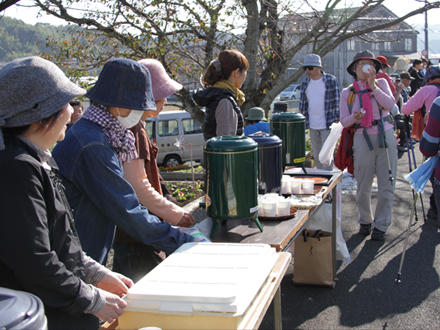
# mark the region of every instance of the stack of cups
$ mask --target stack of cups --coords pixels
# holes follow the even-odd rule
[[[287,177],[283,176],[281,180],[281,194],[286,195],[291,193],[290,182],[290,178],[288,175]]]
[[[276,203],[276,213],[278,217],[290,215],[290,199],[281,198],[283,199],[278,199]]]
[[[302,180],[302,193],[305,194],[313,194],[314,186],[314,181],[312,180]]]
[[[301,194],[301,185],[303,180],[299,179],[291,178],[290,181],[290,193],[295,195],[300,194]]]
[[[265,199],[264,195],[258,195],[258,216],[264,216],[263,202]]]
[[[268,199],[266,197],[266,199],[262,201],[263,210],[265,218],[266,217],[275,217],[276,215],[276,208],[277,204],[276,200]]]

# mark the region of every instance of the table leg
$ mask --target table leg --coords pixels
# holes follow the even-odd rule
[[[332,190],[332,240],[332,253],[333,273],[333,281],[335,281],[336,275],[336,244],[337,244],[336,240],[337,234],[336,235],[337,221],[336,215],[337,199],[337,185],[335,185],[335,186]]]
[[[280,285],[276,291],[276,292],[273,299],[274,313],[274,329],[277,330],[282,330],[282,320],[281,301],[281,283]]]

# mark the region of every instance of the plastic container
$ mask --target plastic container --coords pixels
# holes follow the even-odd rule
[[[276,216],[286,216],[290,214],[290,199],[284,199],[282,200],[277,200],[276,209]]]
[[[13,290],[0,287],[0,329],[36,329],[40,330],[47,329],[47,320],[45,316],[44,307],[42,301],[36,296],[27,292]]]
[[[302,180],[302,194],[313,194],[314,186],[314,181],[312,180]]]
[[[129,290],[125,298],[127,305],[123,314],[118,319],[119,329],[138,329],[148,324],[165,329],[240,329],[255,311],[254,299],[258,296],[259,292],[263,292],[272,279],[270,274],[278,258],[275,249],[266,244],[186,243],[173,253]]]
[[[301,190],[302,180],[298,179],[291,178],[290,181],[290,193],[293,194],[301,194]]]

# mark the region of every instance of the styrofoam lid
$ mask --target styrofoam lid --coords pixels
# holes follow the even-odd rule
[[[201,243],[186,243],[177,250],[130,289],[127,294],[126,298],[128,305],[126,310],[154,310],[174,312],[220,312],[239,313],[243,312],[254,298],[270,273],[278,257],[274,248],[266,244]]]

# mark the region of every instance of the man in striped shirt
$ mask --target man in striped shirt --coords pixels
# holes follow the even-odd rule
[[[420,150],[423,155],[427,157],[431,157],[437,155],[439,150],[440,142],[440,97],[437,97],[433,103],[431,109],[429,113],[428,122],[422,137],[420,141]],[[435,168],[435,172],[433,186],[433,194],[435,198],[435,202],[438,210],[440,210],[440,160],[438,160]],[[437,214],[436,225],[440,228],[440,219]]]

